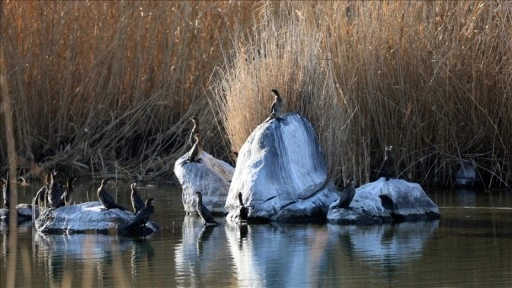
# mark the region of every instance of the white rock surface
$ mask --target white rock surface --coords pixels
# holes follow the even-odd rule
[[[240,150],[226,205],[229,220],[237,221],[240,206],[237,197],[238,193],[242,192],[244,205],[249,207],[249,221],[266,221],[299,222],[317,220],[325,220],[329,205],[338,198],[337,191],[329,180],[327,174],[327,166],[325,160],[311,124],[303,117],[295,113],[288,113],[282,118],[262,123],[251,134]]]
[[[439,210],[437,206],[426,194],[419,184],[409,182],[399,179],[391,179],[387,182],[383,176],[376,181],[368,183],[356,189],[355,196],[347,209],[341,208],[337,208],[338,201],[331,204],[327,218],[329,223],[342,224],[376,224],[396,222],[424,220],[432,220],[440,218]]]
[[[215,158],[203,150],[200,163],[186,161],[188,157],[188,153],[179,158],[175,163],[174,172],[181,184],[183,189],[182,198],[185,212],[196,214],[196,199],[195,192],[200,191],[203,196],[203,202],[212,213],[219,214],[227,214],[226,208],[224,208],[234,170],[232,166],[225,162]]]
[[[61,207],[56,209],[46,209],[35,222],[36,229],[41,233],[57,234],[64,233],[89,233],[94,232],[104,234],[124,234],[122,228],[131,223],[135,217],[131,212],[115,209],[103,210],[103,205],[98,201],[88,202],[75,205]],[[142,236],[146,236],[159,230],[158,225],[148,222]]]
[[[17,220],[18,224],[20,224],[26,222],[32,221],[32,218],[33,212],[36,219],[39,215],[39,209],[37,206],[33,206],[30,204],[21,203],[16,206],[17,214]],[[0,221],[8,222],[9,220],[9,209],[5,209],[3,208],[1,209],[0,210]]]

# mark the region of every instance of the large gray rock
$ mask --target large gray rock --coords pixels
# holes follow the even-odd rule
[[[39,215],[39,208],[30,204],[26,204],[22,203],[23,204],[19,204],[16,206],[17,214],[17,223],[19,224],[32,221],[33,216],[34,214],[34,219],[38,217]],[[4,208],[0,209],[0,221],[9,222],[9,209],[5,209]]]
[[[94,233],[130,236],[147,236],[159,230],[159,226],[150,221],[144,226],[128,230],[123,228],[132,223],[135,217],[133,213],[116,209],[105,210],[101,202],[95,201],[52,209],[46,209],[35,222],[35,226],[39,233],[57,234],[66,233],[70,234],[75,233]]]
[[[327,166],[314,130],[309,122],[304,118],[296,113],[289,113],[282,118],[262,123],[252,133],[242,147],[239,153],[236,167],[225,206],[229,213],[227,217],[230,221],[237,221],[240,206],[237,196],[242,191],[244,205],[249,207],[249,222],[264,222],[269,221],[292,222],[325,221],[329,205],[338,198],[337,191],[329,180],[327,173]]]
[[[188,157],[188,153],[179,158],[175,163],[174,172],[181,184],[183,190],[182,195],[182,200],[186,214],[196,214],[196,197],[194,193],[197,191],[201,192],[203,197],[203,203],[212,213],[224,215],[228,213],[224,207],[230,186],[230,182],[233,176],[234,168],[226,162],[215,158],[203,150],[200,163],[186,161]]]
[[[356,189],[356,193],[348,208],[338,208],[338,201],[331,204],[327,218],[329,223],[336,224],[359,224],[361,225],[423,220],[432,220],[440,218],[439,210],[437,206],[426,194],[419,184],[415,183],[411,183],[400,179],[391,179],[387,182],[383,176],[376,181],[368,183]]]

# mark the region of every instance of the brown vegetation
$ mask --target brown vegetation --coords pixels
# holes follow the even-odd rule
[[[82,174],[125,174],[133,176],[169,176],[174,161],[186,151],[185,145],[191,126],[188,118],[197,113],[203,125],[205,149],[217,157],[227,159],[229,150],[238,151],[251,131],[268,116],[272,88],[278,89],[285,98],[285,111],[299,111],[313,123],[328,160],[331,176],[336,182],[355,177],[363,183],[371,179],[380,165],[386,144],[394,146],[397,169],[401,177],[429,184],[451,184],[454,171],[465,161],[475,162],[488,184],[499,185],[512,181],[512,73],[512,3],[505,1],[365,2],[353,1],[318,2],[100,2],[90,1],[68,2],[8,1],[3,3],[1,27],[3,62],[12,100],[17,157],[45,168],[63,166]],[[0,139],[0,169],[5,169],[7,156],[5,139]],[[0,124],[0,135],[5,135],[5,126]]]

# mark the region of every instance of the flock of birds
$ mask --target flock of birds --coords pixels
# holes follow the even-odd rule
[[[51,173],[47,173],[45,179],[45,184],[37,193],[31,204],[53,208],[58,208],[67,205],[72,205],[73,199],[73,184],[77,177],[70,177],[67,181],[67,187],[66,191],[57,179],[57,173],[54,169]],[[128,226],[132,227],[145,225],[155,210],[153,204],[154,198],[149,198],[144,202],[137,192],[135,183],[130,185],[131,191],[131,201],[135,220]],[[203,149],[201,133],[198,116],[194,116],[189,119],[193,122],[193,127],[189,137],[189,142],[192,146],[187,158],[187,162],[200,162]],[[106,178],[101,181],[101,184],[97,191],[98,200],[104,205],[104,210],[115,209],[126,211],[127,209],[121,205],[119,205],[106,189],[107,183],[115,178]],[[218,225],[209,209],[204,205],[201,192],[197,191],[195,195],[197,199],[196,204],[196,208],[197,212],[202,219],[204,225]],[[381,167],[379,174],[388,180],[394,176],[394,159],[392,153],[392,146],[388,146],[385,151],[385,157]],[[283,105],[283,100],[279,93],[276,89],[272,89],[271,93],[275,97],[270,109],[270,116],[264,121],[266,122],[272,119],[280,119]],[[243,222],[248,220],[249,209],[244,205],[241,192],[237,194],[239,202],[239,220]],[[10,209],[9,198],[10,184],[7,176],[6,180],[2,178],[4,206],[6,209]],[[352,197],[355,192],[356,178],[349,186],[347,190]],[[232,153],[237,156],[236,152]]]

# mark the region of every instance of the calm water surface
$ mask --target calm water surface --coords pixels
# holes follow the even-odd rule
[[[435,222],[361,227],[330,225],[288,225],[274,224],[239,226],[218,218],[222,225],[212,228],[204,228],[198,218],[185,215],[181,202],[181,189],[163,184],[151,189],[140,189],[142,196],[156,198],[156,211],[152,219],[162,227],[161,231],[146,239],[136,239],[99,235],[40,235],[29,226],[20,226],[17,231],[7,231],[5,225],[0,227],[0,287],[6,287],[9,249],[7,241],[9,233],[17,233],[16,287],[64,287],[68,286],[117,287],[360,287],[512,287],[512,195],[511,191],[492,194],[465,190],[429,192],[430,197],[440,206],[442,219]],[[74,201],[96,200],[95,186],[77,185]],[[129,206],[129,189],[126,183],[110,189],[120,203]],[[20,202],[28,202],[39,187],[20,187]]]

